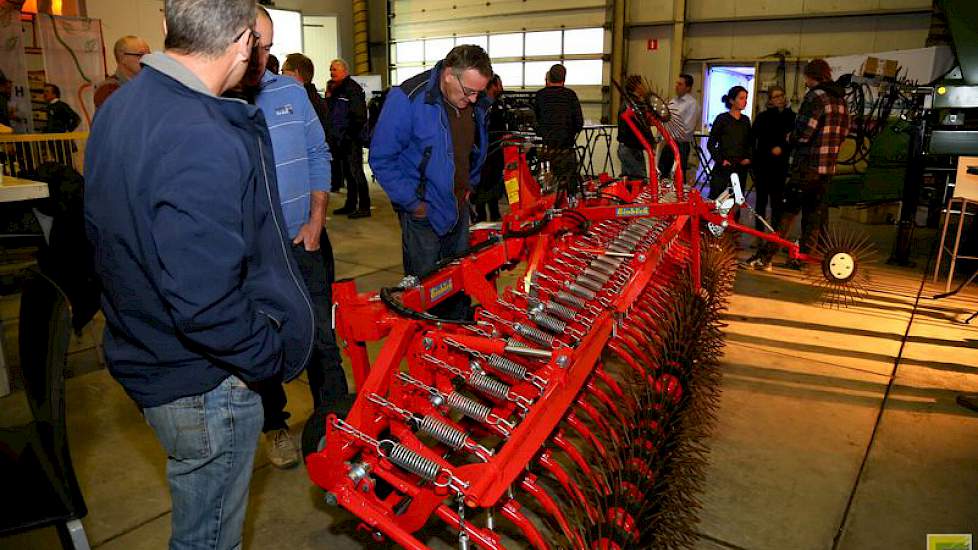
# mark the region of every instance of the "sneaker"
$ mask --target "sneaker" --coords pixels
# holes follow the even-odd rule
[[[351,219],[355,219],[369,217],[371,216],[371,210],[358,210],[349,213],[348,216]]]
[[[267,451],[269,460],[276,468],[283,469],[291,468],[297,465],[300,461],[300,453],[287,429],[278,429],[265,433],[266,443],[268,447]]]
[[[747,262],[747,268],[753,270],[758,271],[773,272],[773,267],[771,263],[760,258],[755,257]]]

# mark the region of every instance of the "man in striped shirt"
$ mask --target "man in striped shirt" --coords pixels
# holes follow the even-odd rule
[[[830,67],[824,59],[813,59],[804,69],[805,82],[808,89],[795,120],[794,129],[788,139],[788,146],[792,148],[790,176],[783,195],[782,213],[778,225],[778,233],[786,236],[799,212],[802,217],[800,252],[807,253],[819,234],[826,229],[828,221],[827,189],[835,172],[840,147],[848,134],[849,124],[844,88],[833,82]],[[768,243],[747,263],[752,269],[770,270],[770,262],[777,250],[777,246]],[[786,266],[793,269],[800,269],[802,264],[797,260],[791,259]]]
[[[552,172],[560,187],[572,195],[577,193],[579,178],[577,161],[576,142],[577,134],[583,129],[583,116],[580,102],[575,92],[564,86],[566,78],[566,68],[561,64],[554,64],[546,74],[546,87],[538,91],[535,96],[536,131],[547,151],[546,157],[550,160]]]
[[[331,286],[334,276],[334,263],[331,246],[324,224],[331,178],[330,153],[325,140],[324,130],[306,92],[295,79],[266,71],[266,64],[273,41],[273,25],[267,10],[258,5],[256,73],[262,75],[255,102],[265,116],[273,148],[279,192],[286,229],[291,242],[291,251],[296,260],[312,299],[316,321],[314,351],[307,368],[314,406],[332,402],[347,393],[348,389],[330,320]],[[299,452],[288,432],[285,391],[280,382],[272,381],[256,390],[261,394],[265,416],[264,429],[269,459],[277,468],[294,467],[300,460]]]

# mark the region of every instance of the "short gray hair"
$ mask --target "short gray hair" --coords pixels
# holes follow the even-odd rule
[[[349,66],[347,62],[343,59],[337,58],[338,59],[333,59],[330,63],[330,65],[335,64],[340,64],[346,72],[350,72]]]
[[[165,40],[165,49],[189,55],[194,54],[210,57],[222,55],[243,29],[253,26],[256,19],[256,5],[254,0],[165,0],[164,8],[167,32]]]

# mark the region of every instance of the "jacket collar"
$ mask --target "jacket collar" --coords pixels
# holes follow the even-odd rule
[[[172,57],[163,52],[156,52],[142,57],[141,63],[171,78],[187,88],[215,99],[244,103],[244,101],[239,99],[214,96],[200,79],[185,66]]]

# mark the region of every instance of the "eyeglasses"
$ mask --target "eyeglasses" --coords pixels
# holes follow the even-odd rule
[[[249,27],[243,30],[233,39],[232,43],[236,43],[243,37],[245,33],[250,31],[251,35],[249,38],[249,42],[253,39],[256,43],[261,38],[261,34],[253,29]]]
[[[140,60],[143,56],[148,55],[148,52],[123,52],[124,57],[125,56],[130,56],[135,57]]]
[[[457,80],[464,97],[475,97],[480,93],[479,90],[474,90],[467,87],[463,84],[459,73],[452,71]]]

